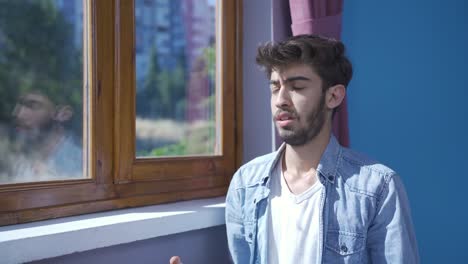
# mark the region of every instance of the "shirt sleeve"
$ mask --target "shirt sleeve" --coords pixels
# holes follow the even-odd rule
[[[234,175],[230,184],[226,198],[226,209],[225,214],[227,235],[228,245],[232,260],[236,264],[243,264],[250,263],[251,255],[251,247],[246,239],[245,228],[243,220],[242,199],[242,191],[236,188],[237,184],[236,184],[240,177],[240,170]]]
[[[369,251],[370,263],[419,263],[419,257],[416,239],[412,221],[409,203],[405,189],[398,175],[391,175],[387,179],[379,199],[375,217],[368,231],[367,243],[367,247]]]

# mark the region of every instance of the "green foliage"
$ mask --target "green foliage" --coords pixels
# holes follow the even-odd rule
[[[184,140],[180,142],[175,144],[172,144],[157,148],[153,149],[149,154],[149,156],[177,156],[186,155],[187,151],[187,142],[188,141]]]
[[[51,0],[34,1],[22,0],[9,1],[5,0],[0,0],[0,97],[2,101],[0,105],[0,121],[5,120],[9,122],[11,112],[18,96],[23,93],[34,90],[42,93],[58,104],[70,104],[75,110],[74,126],[80,128],[82,121],[77,114],[81,114],[82,98],[82,51],[75,48],[73,41],[73,27],[57,9]]]
[[[210,46],[210,47],[205,48],[203,52],[203,57],[205,61],[205,70],[208,76],[213,83],[215,81],[216,73],[216,50],[214,46]]]
[[[186,91],[185,62],[182,56],[180,59],[174,69],[162,69],[159,64],[159,59],[156,49],[153,47],[150,53],[150,63],[143,88],[137,95],[137,112],[139,116],[161,119],[170,119],[181,120],[184,118],[185,110],[185,105],[184,103]]]
[[[205,121],[205,122],[192,125],[192,126],[188,134],[188,141],[189,143],[187,149],[187,154],[213,154],[215,145],[216,134],[215,121]]]
[[[149,151],[139,151],[137,156],[154,156],[158,157],[165,156],[175,156],[194,155],[213,154],[215,145],[216,134],[215,127],[215,123],[211,121],[207,122],[203,122],[193,125],[188,132],[186,138],[179,141],[179,142],[166,145],[161,147],[155,148]]]
[[[179,57],[176,66],[172,68],[163,68],[155,46],[150,51],[150,58],[148,70],[141,89],[137,92],[137,115],[142,118],[159,119],[169,119],[185,123],[187,111],[187,89],[190,89],[189,83],[191,77],[187,71],[187,67],[185,59],[185,55],[182,51]],[[209,154],[214,153],[216,135],[215,120],[215,114],[216,98],[215,91],[216,65],[216,51],[214,45],[204,49],[202,55],[195,60],[200,67],[195,70],[196,78],[200,78],[200,73],[202,76],[202,81],[208,79],[209,91],[207,97],[197,102],[190,102],[197,104],[190,106],[210,113],[206,120],[189,120],[192,124],[187,124],[189,128],[186,132],[186,136],[178,142],[170,142],[161,147],[153,148],[150,145],[146,150],[138,149],[138,156],[175,156]],[[156,138],[157,145],[161,144],[163,140],[158,142]],[[193,80],[197,83],[198,79]]]

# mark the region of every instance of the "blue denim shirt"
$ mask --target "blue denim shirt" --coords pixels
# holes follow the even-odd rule
[[[349,149],[340,146],[336,139],[332,136],[317,168],[319,179],[324,186],[321,198],[320,240],[322,259],[321,263],[420,263],[408,199],[400,178],[389,168]],[[237,264],[255,264],[266,263],[268,254],[268,236],[267,229],[269,187],[270,177],[284,149],[284,144],[278,151],[255,159],[241,167],[234,175],[229,188],[226,200],[226,223],[228,242],[232,260]]]

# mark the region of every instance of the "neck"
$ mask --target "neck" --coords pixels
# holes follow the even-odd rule
[[[53,127],[52,127],[49,132],[45,135],[44,136],[42,141],[37,147],[36,155],[37,153],[41,159],[47,159],[55,150],[60,142],[64,138],[65,134],[65,130],[62,126],[58,125]]]
[[[288,171],[291,175],[295,175],[297,177],[301,177],[302,175],[306,175],[310,172],[315,172],[315,171],[326,148],[329,142],[331,134],[331,123],[327,122],[323,127],[320,133],[314,138],[305,144],[300,146],[285,145],[286,147],[283,162],[284,169]]]

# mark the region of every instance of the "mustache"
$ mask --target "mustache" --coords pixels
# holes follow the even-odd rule
[[[23,122],[16,120],[15,119],[12,123],[13,126],[16,127],[24,129],[30,129],[30,127],[28,126]]]
[[[291,109],[279,109],[273,114],[274,118],[277,118],[279,115],[287,113],[288,114],[295,118],[298,116],[296,112],[297,111],[295,111]]]

